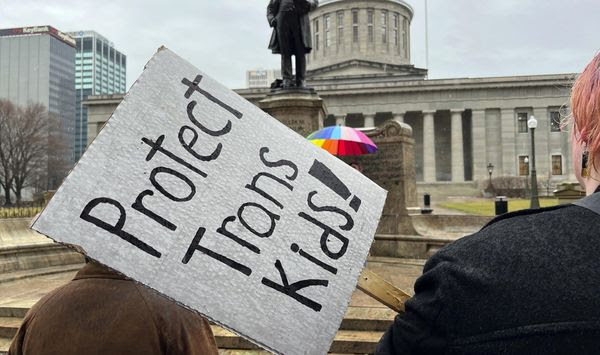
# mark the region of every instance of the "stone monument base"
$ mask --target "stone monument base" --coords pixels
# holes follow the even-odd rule
[[[258,106],[264,111],[277,119],[282,123],[304,137],[315,131],[320,130],[323,126],[323,121],[327,113],[324,102],[312,88],[295,88],[293,89],[277,89],[273,90],[263,100],[259,101]]]

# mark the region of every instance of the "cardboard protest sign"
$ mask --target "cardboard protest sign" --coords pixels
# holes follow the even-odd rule
[[[167,49],[161,49],[153,57],[116,111],[31,228],[60,242],[78,245],[92,258],[117,270],[273,352],[296,354],[326,353],[341,321],[372,241],[387,193],[351,167],[310,143],[232,91],[225,88]]]

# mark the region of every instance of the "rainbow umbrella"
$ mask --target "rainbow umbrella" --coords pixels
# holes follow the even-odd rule
[[[337,156],[360,155],[374,153],[377,151],[377,147],[370,138],[369,138],[362,132],[354,128],[343,126],[330,126],[324,128],[309,135],[307,139],[317,146],[326,150],[330,153]]]

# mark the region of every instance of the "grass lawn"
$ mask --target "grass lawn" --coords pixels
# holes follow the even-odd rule
[[[469,214],[489,216],[495,216],[495,205],[493,199],[486,200],[480,199],[470,201],[448,202],[439,203],[439,206],[443,208],[457,210]],[[528,209],[530,205],[530,199],[508,199],[508,208],[509,212],[525,209]],[[557,205],[559,201],[555,198],[540,198],[540,203],[541,207],[547,207]]]

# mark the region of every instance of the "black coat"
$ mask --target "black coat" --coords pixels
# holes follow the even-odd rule
[[[297,2],[301,3],[302,7],[301,11],[304,12],[300,20],[300,28],[302,36],[302,41],[305,47],[305,53],[310,53],[312,49],[312,38],[310,28],[310,21],[307,13],[317,8],[318,4],[318,0],[300,0]],[[267,19],[270,26],[279,11],[280,0],[270,0],[267,9]],[[277,54],[281,53],[280,51],[276,27],[274,28],[271,37],[268,48],[272,50],[272,53]]]
[[[600,216],[587,209],[572,204],[534,211],[528,210],[502,216],[494,220],[477,233],[454,242],[438,252],[426,263],[423,274],[415,283],[415,296],[406,303],[406,313],[398,316],[380,341],[375,354],[600,354]]]

